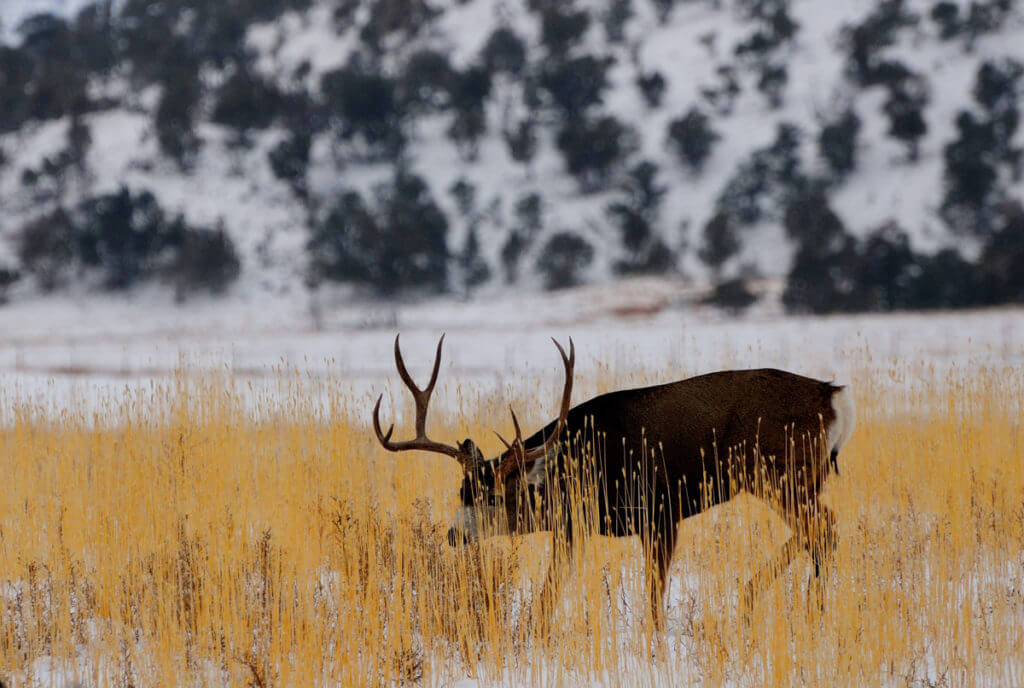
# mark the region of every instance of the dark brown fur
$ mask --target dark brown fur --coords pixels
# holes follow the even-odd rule
[[[509,474],[503,489],[505,504],[513,532],[549,528],[570,541],[592,531],[611,536],[640,535],[648,561],[650,592],[657,617],[680,522],[745,490],[769,501],[794,529],[794,538],[773,568],[783,570],[798,549],[807,549],[818,566],[833,547],[833,517],[817,499],[830,467],[824,432],[836,420],[831,398],[841,387],[779,370],[762,369],[713,373],[658,386],[612,392],[589,400],[570,409],[557,460],[543,467],[547,475],[542,488],[529,487],[528,478],[536,479],[536,467],[526,466]],[[569,492],[581,490],[590,496],[589,524],[579,524],[580,513],[550,513],[540,522],[530,514],[538,505],[538,490],[545,493],[543,503],[558,506],[572,501]],[[495,491],[493,469],[501,459],[482,463],[478,475],[466,478],[462,494],[467,504]],[[525,440],[527,449],[540,445],[555,428],[555,421]],[[771,571],[749,585],[746,602],[751,603],[756,586],[768,583],[779,571]],[[557,584],[554,570],[567,562],[555,562],[547,593],[553,595]]]

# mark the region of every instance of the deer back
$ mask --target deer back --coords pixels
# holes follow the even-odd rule
[[[737,490],[784,483],[798,492],[817,492],[828,470],[829,430],[835,426],[837,414],[833,401],[839,386],[771,368],[712,373],[664,385],[619,391],[598,396],[571,409],[561,439],[562,451],[535,464],[524,477],[529,483],[563,479],[575,472],[599,483],[596,492],[600,502],[602,519],[630,522],[634,517],[650,518],[653,511],[678,520],[731,497]],[[527,448],[538,445],[556,429],[554,421],[525,441]]]

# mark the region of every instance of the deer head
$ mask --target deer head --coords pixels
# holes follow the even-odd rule
[[[453,458],[462,466],[464,476],[460,490],[461,509],[454,518],[448,536],[451,545],[460,544],[488,535],[523,533],[538,529],[541,525],[535,517],[536,502],[542,495],[544,485],[528,477],[541,459],[557,453],[559,439],[566,425],[572,392],[575,355],[571,337],[569,355],[554,339],[565,368],[565,380],[559,416],[553,432],[538,445],[527,448],[516,413],[510,408],[515,434],[512,443],[498,435],[506,449],[494,459],[486,460],[475,442],[469,438],[451,445],[431,440],[426,433],[426,416],[431,396],[438,377],[444,336],[438,342],[431,378],[426,387],[421,390],[411,378],[404,363],[397,335],[394,347],[396,365],[399,375],[412,394],[416,407],[415,438],[404,441],[393,441],[394,424],[384,433],[378,416],[383,395],[377,400],[373,413],[374,430],[381,445],[390,452],[417,450],[444,454]]]

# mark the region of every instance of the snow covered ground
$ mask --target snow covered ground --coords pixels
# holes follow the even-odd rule
[[[540,379],[556,381],[561,369],[549,338],[574,338],[578,353],[578,401],[593,390],[593,381],[672,380],[717,369],[771,366],[856,385],[863,372],[900,372],[895,382],[880,374],[872,378],[906,386],[911,376],[931,365],[940,371],[973,366],[1024,365],[1024,309],[950,313],[841,316],[822,318],[784,316],[765,311],[735,320],[688,303],[684,286],[670,281],[640,280],[608,286],[582,288],[548,295],[523,295],[472,301],[439,300],[405,305],[334,303],[324,297],[316,307],[292,299],[197,303],[182,309],[155,297],[20,302],[0,308],[0,379],[7,401],[34,402],[56,410],[73,400],[99,409],[130,390],[146,390],[174,375],[175,370],[229,372],[240,388],[267,389],[276,385],[280,368],[341,385],[354,400],[367,399],[397,380],[390,348],[396,332],[401,332],[405,357],[414,373],[426,374],[438,335],[447,332],[441,385],[523,390]]]
[[[170,379],[176,369],[230,371],[240,390],[273,391],[280,367],[350,387],[353,401],[370,401],[381,388],[401,394],[390,350],[395,332],[399,331],[413,376],[425,377],[439,332],[447,332],[446,352],[436,404],[452,407],[454,385],[525,389],[540,378],[552,384],[551,398],[541,405],[552,409],[561,368],[547,337],[574,338],[578,354],[578,401],[591,389],[594,376],[669,380],[725,367],[775,366],[853,384],[855,390],[879,384],[895,390],[912,390],[915,374],[928,370],[939,375],[984,366],[1024,366],[1024,308],[975,312],[799,318],[763,311],[741,319],[725,319],[716,311],[693,307],[679,283],[641,280],[612,286],[466,302],[438,301],[398,306],[321,303],[318,328],[310,308],[299,308],[294,300],[227,303],[219,300],[178,309],[155,294],[132,299],[42,301],[12,304],[0,310],[0,383],[4,391],[0,414],[8,415],[14,401],[33,401],[58,414],[66,403],[86,404],[98,412]],[[35,685],[71,686],[74,672],[43,656],[31,666]],[[678,685],[693,663],[685,642],[671,648],[669,677],[652,685]],[[700,583],[676,575],[670,585],[669,609],[682,610],[688,595],[700,594]],[[620,675],[648,676],[645,654],[624,658]],[[462,678],[453,685],[466,688],[489,684],[486,679]],[[921,675],[931,681],[939,674],[926,667]]]

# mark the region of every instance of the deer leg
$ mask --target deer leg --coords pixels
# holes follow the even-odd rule
[[[781,509],[780,514],[793,530],[794,534],[785,542],[782,548],[770,562],[757,570],[745,587],[743,606],[746,613],[751,611],[757,595],[774,583],[788,567],[801,550],[807,550],[815,567],[815,577],[819,578],[821,569],[827,562],[835,548],[835,519],[831,509],[815,500],[805,511],[798,513],[796,509]]]
[[[815,578],[819,577],[821,568],[826,565],[834,553],[836,548],[835,516],[831,510],[823,504],[816,504],[817,511],[808,524],[808,528],[806,545],[815,567]]]
[[[825,593],[825,580],[821,576],[821,570],[829,565],[836,548],[836,539],[835,518],[833,512],[826,506],[822,504],[817,504],[817,510],[809,521],[807,537],[807,549],[814,565],[815,589],[819,608],[824,607]]]
[[[745,586],[742,604],[744,613],[748,614],[752,611],[757,596],[775,582],[789,566],[792,561],[803,548],[798,536],[792,535],[784,544],[778,553],[774,556],[772,560],[758,569]]]
[[[815,499],[798,508],[787,508],[779,512],[790,526],[811,558],[815,568],[815,578],[820,577],[821,570],[828,562],[836,547],[835,528],[835,517],[830,508]]]
[[[651,608],[652,617],[656,629],[661,631],[664,627],[664,599],[669,569],[673,555],[678,530],[672,526],[657,531],[650,536],[649,542],[645,543],[645,567],[647,586]]]
[[[541,594],[542,604],[548,609],[552,611],[561,591],[562,586],[568,577],[575,553],[575,545],[570,541],[560,543],[556,541],[553,545],[552,556]]]
[[[570,572],[578,544],[573,540],[571,528],[564,526],[554,528],[552,535],[552,554],[543,586],[539,598],[539,620],[544,623],[550,621],[556,613],[558,598],[562,587]]]

